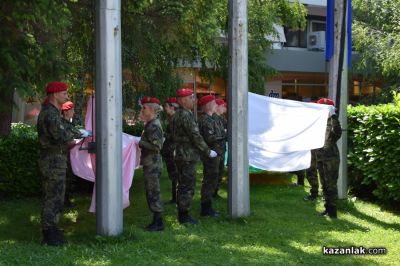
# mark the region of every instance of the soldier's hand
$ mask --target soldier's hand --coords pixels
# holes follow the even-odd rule
[[[217,153],[213,150],[210,150],[209,157],[209,158],[213,158],[217,157]]]
[[[91,132],[84,129],[79,129],[80,133],[81,133],[81,137],[85,138],[86,137],[90,136],[91,134]]]

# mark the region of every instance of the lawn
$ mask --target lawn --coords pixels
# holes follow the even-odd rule
[[[69,244],[60,248],[49,247],[40,245],[41,237],[39,222],[40,204],[39,199],[24,199],[0,202],[0,265],[296,265],[300,264],[309,265],[399,265],[400,257],[400,215],[381,210],[377,205],[353,199],[340,201],[337,221],[320,217],[316,214],[324,208],[322,198],[314,203],[302,201],[309,187],[297,187],[292,185],[251,183],[251,215],[246,218],[231,220],[227,214],[227,195],[226,190],[221,191],[222,198],[217,200],[215,206],[222,213],[220,218],[200,218],[200,224],[196,226],[181,226],[176,219],[176,211],[174,205],[165,205],[166,231],[153,233],[146,232],[142,229],[151,219],[144,195],[142,171],[138,170],[135,174],[134,182],[131,191],[131,206],[124,210],[124,233],[117,237],[104,237],[96,236],[95,216],[87,212],[91,195],[84,194],[75,197],[76,207],[65,211],[61,224],[65,231]],[[322,254],[323,246],[332,247],[383,247],[387,249],[387,255],[354,255],[328,256]],[[201,169],[199,175],[196,193],[191,213],[197,218],[199,217],[199,198]],[[164,172],[162,178],[162,196],[164,201],[169,200],[169,182]]]

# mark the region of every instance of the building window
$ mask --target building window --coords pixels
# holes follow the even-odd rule
[[[326,22],[322,21],[321,21],[311,20],[313,21],[309,21],[310,28],[309,31],[312,32],[322,31],[326,31]]]
[[[289,47],[297,47],[306,48],[307,46],[307,32],[304,30],[303,30],[284,28],[285,35],[286,39],[286,42],[284,46]]]

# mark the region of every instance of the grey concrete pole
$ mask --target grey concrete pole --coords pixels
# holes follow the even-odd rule
[[[230,216],[234,218],[248,216],[250,212],[249,187],[248,152],[248,72],[247,11],[247,1],[243,0],[229,0],[229,53],[230,57],[229,68],[228,112],[228,117],[229,151],[228,158],[229,180],[229,193],[228,208]]]
[[[341,139],[337,142],[340,153],[340,162],[338,184],[338,198],[343,199],[347,197],[347,116],[348,90],[348,74],[347,51],[347,39],[348,35],[347,30],[347,0],[335,1],[334,22],[335,20],[334,33],[334,53],[329,65],[329,98],[336,100],[339,99],[338,105],[336,106],[339,110],[339,119],[343,130]],[[337,97],[339,93],[340,97]]]
[[[341,124],[342,130],[342,135],[337,144],[339,148],[340,156],[340,162],[338,184],[338,198],[343,199],[347,198],[348,186],[348,177],[347,173],[348,169],[347,167],[348,139],[347,141],[348,135],[347,113],[348,97],[348,49],[349,49],[347,40],[348,38],[347,25],[348,17],[347,13],[350,12],[346,8],[346,15],[344,20],[346,25],[345,30],[346,31],[345,35],[343,61],[343,68],[341,72],[342,77],[341,80],[341,93],[339,110],[339,120]]]
[[[120,0],[97,0],[96,11],[96,113],[96,213],[97,234],[101,235],[114,236],[120,234],[123,229],[122,185],[122,91],[121,58],[121,27],[120,10],[121,4]]]

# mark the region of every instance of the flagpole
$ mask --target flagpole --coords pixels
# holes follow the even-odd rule
[[[248,216],[250,212],[249,185],[248,152],[248,90],[248,54],[247,31],[247,0],[229,0],[229,77],[229,89],[228,102],[229,106],[228,117],[228,131],[229,137],[228,146],[229,193],[228,208],[230,216],[234,218]]]
[[[96,220],[97,234],[111,236],[120,234],[123,229],[122,184],[122,90],[121,59],[121,21],[120,16],[121,4],[120,0],[97,0],[96,21],[96,116],[96,210]]]
[[[329,65],[329,90],[328,97],[335,100],[336,106],[338,108],[339,118],[342,128],[342,136],[338,143],[340,155],[340,160],[338,184],[338,198],[343,199],[347,197],[347,120],[348,86],[348,48],[348,39],[347,41],[348,33],[347,21],[348,19],[348,4],[351,9],[351,0],[346,0],[338,1],[328,0],[327,8],[328,10],[330,3],[334,2],[334,21],[332,21],[333,29],[333,55]],[[328,21],[328,16],[333,14],[328,11],[327,9],[327,21]]]
[[[351,7],[351,0],[345,0],[344,7],[344,20],[345,24],[344,31],[344,38],[343,67],[341,73],[341,86],[339,106],[339,120],[341,124],[342,130],[342,135],[337,144],[339,149],[340,155],[339,177],[338,180],[338,198],[343,199],[347,198],[348,184],[347,165],[348,137],[347,109],[348,101],[348,74],[349,56],[349,52],[351,52],[351,48],[348,41],[349,35],[348,31],[352,28],[347,27],[348,23],[353,23],[349,19],[349,14]]]

